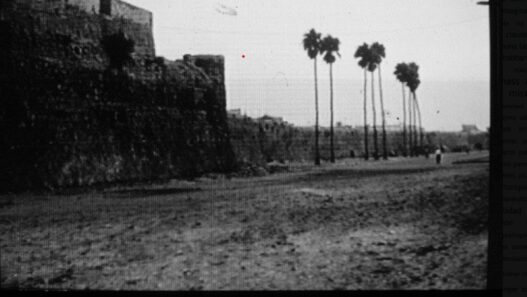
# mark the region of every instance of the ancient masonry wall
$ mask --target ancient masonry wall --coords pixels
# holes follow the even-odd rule
[[[7,11],[15,11],[27,13],[31,11],[35,17],[30,21],[34,22],[29,24],[36,35],[46,34],[67,34],[74,35],[80,43],[98,43],[102,35],[106,35],[121,31],[134,40],[136,44],[135,55],[155,57],[155,49],[152,28],[152,13],[118,0],[2,0]],[[98,18],[98,22],[93,21],[94,16]]]
[[[117,18],[125,18],[134,22],[151,27],[153,18],[151,12],[119,0],[4,0],[4,1],[13,3],[13,5],[29,7],[36,11],[43,11],[55,13],[63,12],[66,9],[76,8],[87,13],[98,14],[103,14]]]
[[[128,3],[117,0],[101,0],[104,1],[111,1],[111,9],[110,14],[112,17],[125,18],[137,23],[147,26],[152,28],[152,22],[153,20],[152,13],[142,9],[140,9]]]
[[[297,127],[280,124],[268,124],[260,123],[249,118],[229,118],[229,124],[231,135],[231,141],[238,163],[254,163],[265,164],[272,161],[310,161],[314,159],[314,142],[315,136],[314,129]],[[347,129],[335,129],[334,144],[336,158],[360,157],[364,155],[364,135],[362,131]],[[328,128],[321,128],[319,141],[321,158],[325,160],[330,160],[330,134]],[[390,153],[402,154],[402,136],[398,133],[387,133],[387,148]],[[370,134],[369,149],[371,156],[374,152],[373,139]],[[379,134],[379,153],[382,154],[382,138]]]
[[[313,128],[297,127],[276,123],[270,124],[262,123],[247,117],[230,117],[229,122],[229,127],[231,134],[231,142],[237,161],[241,164],[249,163],[263,165],[273,161],[283,162],[288,161],[312,161],[314,157],[314,146],[315,134]],[[463,151],[467,148],[472,150],[483,149],[489,149],[489,141],[488,134],[484,133],[470,135],[458,132],[426,132],[423,136],[424,145],[432,152],[438,144],[442,144],[448,151],[457,152]],[[335,158],[363,157],[365,152],[364,145],[364,134],[362,129],[336,128],[334,136],[335,144]],[[387,149],[390,156],[402,156],[404,151],[403,136],[402,131],[387,131]],[[321,128],[319,141],[321,158],[325,160],[330,160],[330,133],[328,128]],[[369,148],[370,156],[373,157],[374,147],[372,131],[370,127],[369,136]],[[382,157],[382,130],[379,129],[378,137],[379,153]]]
[[[83,11],[90,13],[99,13],[100,5],[100,0],[4,0],[3,2],[16,6],[28,7],[35,11],[43,12],[56,13],[63,11],[66,7],[70,7],[74,6]]]
[[[64,5],[69,5],[78,7],[86,12],[91,13],[99,13],[100,11],[100,0],[60,0],[62,1],[59,1],[64,3]],[[53,0],[51,1],[60,2],[57,0]]]
[[[141,38],[149,39],[151,34],[145,25],[117,18],[110,18],[73,8],[55,12],[22,4],[18,1],[0,5],[0,95],[0,178],[3,191],[65,187],[140,181],[151,181],[182,177],[192,177],[208,172],[229,172],[235,163],[229,136],[225,107],[224,60],[221,56],[190,56],[184,61],[169,61],[153,56],[153,43],[141,42]],[[135,65],[120,71],[109,71],[108,59],[100,43],[103,37],[121,29],[136,42]]]

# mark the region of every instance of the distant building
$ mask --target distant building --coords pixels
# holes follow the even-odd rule
[[[385,128],[386,132],[402,132],[403,130],[403,125],[401,124],[397,125],[386,125]],[[356,126],[355,129],[360,131],[364,131],[364,126]],[[378,132],[382,132],[382,125],[377,125],[377,130]],[[368,127],[369,131],[373,131],[373,125],[368,125]]]
[[[353,129],[351,125],[344,125],[340,122],[337,122],[337,124],[335,128],[335,131],[344,131],[344,132],[348,131],[352,131],[352,129]]]
[[[476,125],[462,125],[462,131],[463,133],[472,134],[477,134],[483,132],[479,130]]]
[[[227,116],[228,114],[229,118],[234,118],[238,119],[243,118],[242,112],[241,109],[232,109],[227,111]]]
[[[398,124],[400,125],[386,125],[385,129],[386,129],[387,132],[400,132],[404,130],[404,128],[402,124]],[[382,125],[381,128],[382,130]]]
[[[257,119],[258,122],[263,126],[265,131],[274,130],[274,128],[272,127],[279,126],[294,126],[292,125],[287,122],[281,117],[272,117],[268,115],[264,115],[263,117]]]
[[[265,115],[257,120],[259,120],[261,122],[272,124],[280,124],[284,123],[284,121],[282,117],[273,117],[266,115]]]

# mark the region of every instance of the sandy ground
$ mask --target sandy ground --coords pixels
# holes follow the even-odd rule
[[[489,158],[487,152],[479,153],[446,155],[444,165],[436,166],[433,158],[406,160],[402,158],[378,162],[346,159],[334,165],[326,164],[320,168],[297,164],[291,172],[256,178],[224,178],[174,181],[170,184],[126,189],[114,189],[77,195],[50,196],[30,194],[0,197],[1,288],[163,290],[334,289],[484,289],[486,284],[488,192],[489,164],[481,161]]]

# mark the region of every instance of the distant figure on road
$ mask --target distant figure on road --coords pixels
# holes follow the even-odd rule
[[[436,164],[441,164],[442,154],[442,152],[440,148],[437,148],[435,152],[436,158]]]

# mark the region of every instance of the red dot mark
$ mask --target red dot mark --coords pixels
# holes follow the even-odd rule
[[[246,57],[246,55],[244,54],[242,54],[242,59],[245,59]]]

